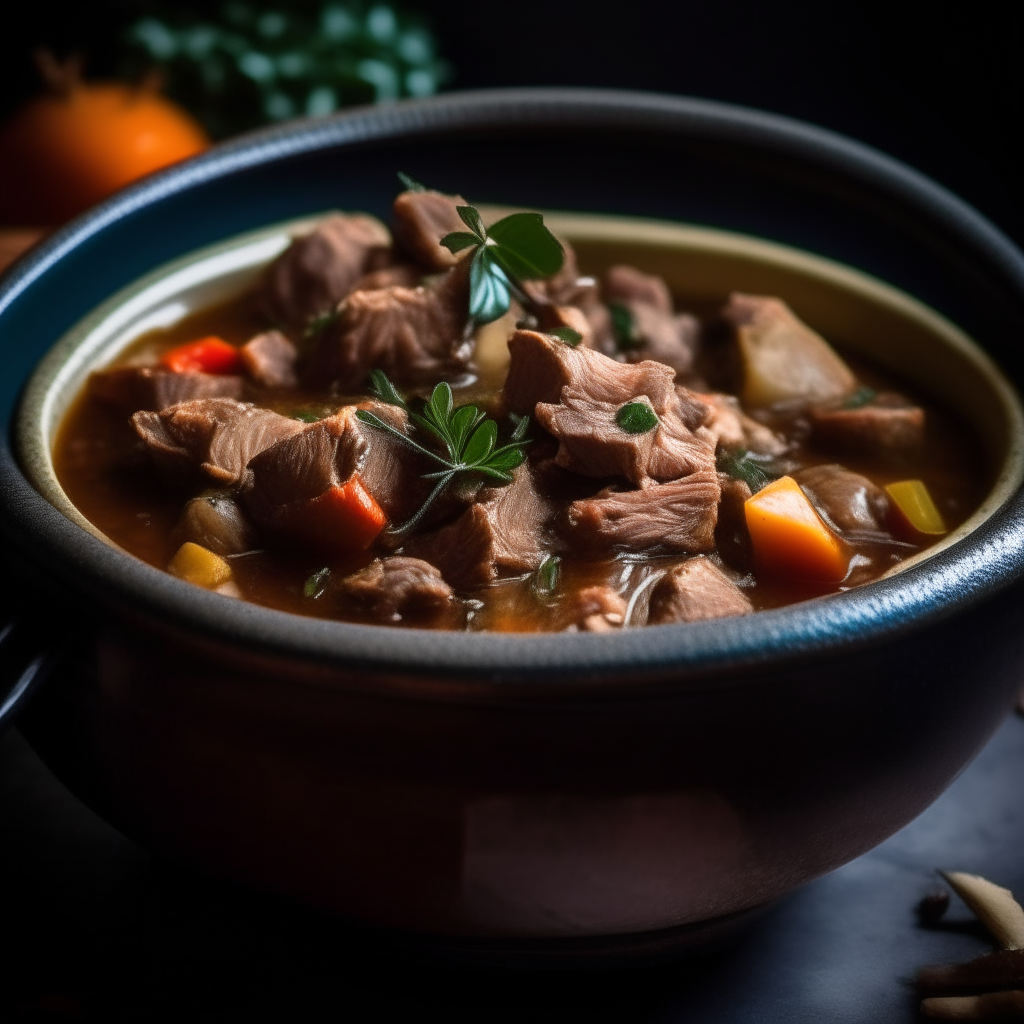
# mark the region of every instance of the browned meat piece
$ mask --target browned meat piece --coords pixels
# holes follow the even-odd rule
[[[510,364],[502,395],[505,410],[521,414],[532,414],[537,403],[553,404],[559,402],[564,386],[571,384],[585,392],[592,400],[620,405],[634,397],[645,396],[659,416],[679,402],[671,369],[653,361],[624,365],[596,351],[579,346],[572,347],[551,336],[537,332],[520,330],[509,339]],[[708,409],[695,398],[679,404],[686,409],[684,420],[688,429],[694,430],[703,423]]]
[[[363,290],[374,290],[390,287],[400,287],[413,288],[420,284],[424,275],[421,269],[411,264],[402,263],[368,273],[359,279],[352,288],[352,292]]]
[[[200,473],[218,485],[230,487],[242,485],[249,478],[245,467],[255,455],[279,441],[302,430],[302,423],[266,409],[228,399],[201,399],[177,404],[160,412],[145,411],[134,413],[131,424],[147,447],[154,462],[167,478],[173,481],[186,481]]]
[[[622,353],[627,362],[654,360],[668,365],[684,378],[693,368],[700,331],[699,321],[689,313],[666,315],[649,306],[634,303],[627,306],[631,316],[637,342],[636,347]]]
[[[648,618],[649,625],[697,621],[748,614],[753,610],[749,598],[715,563],[706,558],[699,557],[689,559],[671,570],[655,586],[651,597]]]
[[[306,375],[311,384],[322,387],[332,383],[344,392],[363,388],[370,370],[380,368],[400,384],[412,383],[453,371],[465,364],[469,352],[464,337],[468,311],[468,264],[459,264],[430,287],[405,288],[397,287],[354,292],[340,307],[337,319],[322,331]]]
[[[757,454],[778,456],[786,451],[787,443],[781,436],[742,412],[735,396],[718,393],[697,393],[695,397],[709,407],[711,414],[706,426],[716,437],[718,450],[743,448]]]
[[[790,402],[821,402],[839,398],[853,392],[857,382],[851,371],[824,339],[796,317],[784,302],[776,298],[733,293],[723,311],[723,317],[734,329],[743,365],[744,381],[741,398],[748,409]]]
[[[883,490],[866,477],[835,465],[822,465],[799,470],[792,475],[826,521],[841,532],[882,531],[890,511],[890,500]]]
[[[881,393],[869,404],[856,408],[844,408],[833,405],[811,408],[810,413],[814,442],[830,450],[869,455],[882,455],[897,458],[916,451],[924,444],[925,410],[913,405],[895,393]]]
[[[434,191],[411,192],[407,191],[397,195],[393,205],[393,232],[396,245],[427,272],[444,271],[456,265],[458,257],[439,244],[441,238],[452,232],[468,230],[457,213],[456,207],[468,205],[461,196],[450,196]]]
[[[515,471],[512,483],[502,487],[486,487],[479,491],[476,502],[451,524],[432,533],[411,537],[402,552],[437,565],[446,580],[460,588],[486,584],[500,577],[518,575],[535,570],[544,558],[541,535],[542,528],[550,515],[550,508],[537,491],[530,467],[525,464]]]
[[[573,595],[563,612],[568,630],[586,632],[607,632],[620,627],[624,624],[627,605],[622,596],[606,586],[590,586]]]
[[[342,484],[358,471],[364,487],[393,521],[405,518],[426,495],[426,487],[420,479],[423,469],[416,454],[386,433],[363,424],[354,416],[358,408],[366,408],[404,433],[407,417],[403,410],[376,402],[368,402],[359,407],[346,406],[330,417],[311,424],[299,424],[299,431],[261,452],[249,465],[250,480],[242,495],[246,506],[258,524],[286,533],[291,532],[295,508],[314,500],[331,488]]]
[[[633,302],[648,306],[664,314],[671,314],[673,310],[673,303],[670,291],[662,278],[642,272],[628,265],[614,265],[605,272],[602,282],[604,295],[607,301]]]
[[[240,554],[256,547],[254,533],[234,499],[228,495],[209,495],[195,498],[186,504],[176,528],[176,536],[182,541],[192,541],[220,555]]]
[[[289,388],[296,387],[298,383],[295,366],[298,354],[296,347],[279,331],[273,330],[257,335],[240,348],[239,353],[248,376],[257,383],[266,387]]]
[[[573,538],[588,546],[641,551],[658,548],[693,553],[709,552],[713,549],[720,489],[716,472],[704,470],[674,482],[626,492],[602,491],[596,498],[574,501],[568,508],[567,526]]]
[[[724,473],[719,473],[718,478],[721,491],[715,535],[715,545],[724,561],[729,565],[746,572],[752,564],[752,545],[747,525],[744,504],[752,495],[749,485]]]
[[[206,398],[240,398],[243,392],[244,380],[237,376],[196,373],[180,373],[148,367],[117,367],[95,372],[89,378],[89,393],[105,402],[130,412],[141,411],[159,411],[181,402]]]
[[[368,613],[372,618],[382,622],[395,622],[410,620],[415,623],[433,622],[451,616],[456,606],[453,592],[436,567],[419,559],[400,556],[377,558],[367,567],[341,580],[329,589],[330,594],[339,598],[344,604]]]
[[[649,359],[664,363],[685,376],[692,368],[699,336],[699,322],[688,314],[675,315],[669,289],[662,279],[625,265],[616,265],[604,274],[602,292],[605,302],[622,307],[619,315],[627,317],[630,325],[628,343],[624,345],[619,338],[619,347],[627,361],[634,362]]]
[[[591,323],[581,309],[575,306],[548,305],[540,307],[538,319],[540,329],[545,332],[554,332],[563,328],[569,328],[580,334],[581,338],[579,345],[585,348],[594,348],[594,331]]]
[[[584,335],[582,345],[602,352],[608,355],[614,355],[616,351],[609,312],[601,300],[599,287],[594,278],[581,276],[574,250],[566,240],[560,240],[564,251],[563,266],[557,274],[547,280],[524,282],[526,291],[543,312],[545,306],[570,307],[579,311],[587,321],[587,329],[583,330],[576,322],[551,322],[551,316],[542,316],[542,328],[550,330],[554,327],[566,325],[578,330]],[[575,314],[562,314],[562,316],[575,316]]]
[[[390,246],[390,237],[386,228],[376,219],[363,215],[331,215],[308,234],[296,239],[270,266],[265,275],[262,297],[263,308],[275,323],[290,329],[301,329],[311,320],[334,309],[360,279]]]
[[[625,393],[617,403],[591,399],[586,384],[563,387],[560,404],[537,404],[535,412],[538,422],[561,443],[554,462],[559,466],[585,476],[602,477],[621,475],[635,485],[645,487],[656,481],[674,480],[694,472],[714,470],[714,438],[700,426],[693,432],[687,424],[700,422],[705,414],[703,406],[671,389],[663,403],[654,428],[642,433],[630,433],[619,426],[616,418],[622,405],[643,400],[643,396]],[[639,366],[652,367],[659,364],[645,363]]]

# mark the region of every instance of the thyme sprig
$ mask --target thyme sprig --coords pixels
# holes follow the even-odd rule
[[[408,413],[410,423],[442,452],[426,446],[367,410],[360,410],[355,414],[361,422],[391,435],[402,444],[439,466],[438,470],[424,474],[423,479],[437,481],[425,502],[413,516],[401,525],[388,529],[393,535],[403,535],[415,528],[450,483],[459,477],[475,473],[501,484],[512,482],[512,473],[525,459],[523,448],[531,442],[524,439],[529,426],[529,417],[516,418],[509,442],[497,447],[498,424],[473,405],[455,406],[451,388],[446,382],[440,382],[418,412],[412,409],[383,371],[373,370],[369,391],[381,401],[401,408]]]

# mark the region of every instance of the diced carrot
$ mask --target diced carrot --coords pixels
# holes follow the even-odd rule
[[[169,571],[180,578],[207,589],[214,589],[232,580],[232,570],[227,561],[208,549],[192,542],[185,542],[178,550],[170,562]]]
[[[241,372],[242,366],[239,350],[217,336],[210,336],[172,348],[161,357],[160,365],[177,373],[198,372],[213,374],[232,374]]]
[[[849,565],[849,553],[844,543],[822,520],[793,477],[785,476],[769,484],[745,502],[745,516],[752,542],[756,566],[766,572],[795,579],[840,582],[846,577]]]
[[[278,518],[279,526],[297,539],[318,547],[332,549],[367,549],[388,522],[386,514],[365,487],[358,473],[353,473],[344,483],[330,488],[314,499],[292,503],[283,508]]]
[[[926,486],[923,481],[915,479],[895,482],[886,486],[886,490],[893,502],[896,513],[896,527],[904,534],[914,538],[920,535],[927,536],[937,536],[947,532],[947,527]]]

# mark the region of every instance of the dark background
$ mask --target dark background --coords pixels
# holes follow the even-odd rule
[[[571,0],[521,0],[505,3],[481,0],[412,0],[407,5],[424,11],[454,72],[448,87],[460,89],[513,85],[583,85],[656,90],[724,100],[794,116],[846,133],[899,157],[959,193],[1023,244],[1024,225],[1017,137],[1024,122],[1024,88],[1021,83],[1019,38],[1010,6],[960,4],[944,11],[932,4],[918,14],[900,8],[857,4],[785,5],[748,2],[659,3],[637,0],[611,7]],[[90,74],[104,74],[112,65],[117,27],[146,9],[146,0],[72,4],[37,0],[18,9],[18,22],[6,22],[0,32],[0,117],[37,88],[28,53],[34,45],[47,44],[59,52],[85,51]]]

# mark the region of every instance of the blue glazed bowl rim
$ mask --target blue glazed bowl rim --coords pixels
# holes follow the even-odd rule
[[[841,657],[895,641],[994,597],[1024,575],[1024,518],[1020,491],[966,539],[900,574],[851,591],[745,617],[600,634],[528,634],[458,633],[346,624],[292,615],[201,591],[112,548],[63,517],[31,487],[5,448],[2,452],[0,518],[10,541],[32,554],[37,566],[130,620],[141,621],[218,654],[370,673],[445,680],[482,680],[491,684],[606,690],[617,682],[664,681],[674,686],[726,678],[741,682],[759,667]],[[935,182],[871,148],[831,132],[779,116],[705,100],[615,91],[572,89],[511,89],[455,94],[356,111],[250,134],[129,188],[52,236],[0,282],[0,332],[5,308],[78,247],[135,210],[252,166],[339,147],[431,138],[454,131],[571,126],[590,130],[636,132],[705,140],[770,153],[897,204],[962,248],[1019,308],[1024,308],[1024,255],[979,213]]]

